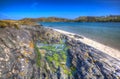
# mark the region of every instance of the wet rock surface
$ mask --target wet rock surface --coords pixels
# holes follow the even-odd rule
[[[73,39],[67,36],[61,34],[51,29],[45,28],[38,25],[37,26],[31,27],[27,26],[23,26],[22,25],[20,29],[10,28],[0,28],[0,79],[120,79],[120,61],[94,48],[84,44],[81,42]]]

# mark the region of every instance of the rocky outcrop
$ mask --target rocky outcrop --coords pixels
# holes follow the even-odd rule
[[[34,70],[34,62],[35,56],[33,43],[32,36],[27,30],[21,30],[23,29],[19,30],[10,28],[5,28],[7,29],[0,29],[0,78],[3,79],[10,79],[8,78],[17,79],[26,79],[24,78],[30,79],[32,76],[32,74]]]
[[[36,60],[36,55],[37,57],[36,51],[34,47],[34,44],[35,46],[37,40],[39,39],[44,42],[44,40],[47,40],[49,44],[49,41],[53,42],[57,42],[59,36],[53,36],[56,38],[52,38],[50,35],[51,39],[49,37],[48,39],[49,33],[53,34],[51,30],[48,34],[49,29],[48,31],[44,28],[40,26],[31,27],[27,26],[22,26],[18,29],[14,28],[0,28],[0,78],[5,79],[10,79],[8,78],[17,79],[29,79],[33,78],[35,79],[39,79],[41,75],[40,72],[40,67],[37,67]],[[42,35],[44,36],[41,36]]]
[[[81,42],[73,39],[58,32],[54,31],[51,29],[45,28],[38,25],[32,27],[30,26],[22,25],[19,29],[6,27],[8,28],[0,28],[0,79],[120,79],[120,61],[114,58],[113,58],[106,54],[94,48],[84,44]]]
[[[76,79],[82,79],[80,78],[85,79],[119,79],[120,77],[120,61],[100,51],[95,49],[95,48],[88,46],[79,41],[71,39],[68,36],[67,44],[72,47],[68,50],[69,57],[70,59],[70,63],[72,67],[73,65],[76,69],[75,74],[74,72],[75,78]]]

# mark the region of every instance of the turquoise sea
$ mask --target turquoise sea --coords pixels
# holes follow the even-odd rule
[[[70,32],[82,35],[96,41],[108,46],[109,46],[116,49],[120,50],[120,22],[114,23],[116,22],[41,22],[39,23],[46,27],[49,27],[59,29]]]

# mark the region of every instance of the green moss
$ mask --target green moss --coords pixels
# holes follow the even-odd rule
[[[59,58],[60,58],[58,54],[54,53],[52,56],[48,55],[46,57],[47,61],[50,62],[55,62],[56,66],[59,66],[60,65],[60,61]]]
[[[41,65],[41,61],[40,63],[41,58],[41,54],[38,47],[35,45],[34,44],[36,53],[37,56],[36,59],[37,66],[40,67]]]
[[[69,75],[73,75],[72,74],[69,70],[65,69],[63,70],[65,74]]]
[[[56,53],[54,53],[53,56],[54,61],[59,61],[60,56]]]
[[[68,46],[66,46],[64,50],[66,51],[71,47]]]
[[[66,55],[66,51],[61,51],[60,54],[63,60],[65,61],[67,57]]]
[[[59,44],[63,44],[63,40],[61,39],[60,38]]]
[[[76,71],[76,67],[72,66],[70,68],[72,73],[74,73]]]
[[[67,68],[66,65],[63,65],[61,66],[63,69],[64,74],[71,75],[73,74],[71,72],[70,69]]]
[[[54,46],[44,46],[39,49],[44,49],[48,51],[56,52],[56,50]]]
[[[53,67],[52,61],[53,62],[54,62],[56,67],[60,66],[63,70],[64,74],[71,75],[72,75],[72,72],[76,69],[72,68],[68,69],[66,65],[67,55],[67,53],[66,53],[69,47],[65,45],[67,44],[63,43],[62,39],[60,42],[61,43],[56,46],[53,44],[54,45],[44,46],[39,49],[45,49],[47,52],[45,56],[45,57],[48,62],[50,67],[53,72],[57,70]]]
[[[42,43],[47,44],[47,42],[45,41]]]
[[[52,60],[54,59],[50,56],[46,56],[46,59],[50,62],[54,61]]]

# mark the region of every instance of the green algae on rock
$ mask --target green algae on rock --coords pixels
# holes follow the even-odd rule
[[[20,26],[19,30],[14,28],[0,28],[0,79],[120,79],[120,61],[92,47],[85,44],[78,40],[73,39],[68,36],[65,35],[51,29],[42,27],[37,25],[37,26],[30,27],[26,25],[21,25],[23,26]]]
[[[60,41],[60,43],[56,44],[49,44],[43,43],[39,44],[44,46],[38,46],[40,50],[44,50],[42,49],[46,50],[45,54],[44,58],[45,56],[46,61],[47,61],[50,68],[51,70],[52,68],[53,72],[56,72],[58,67],[62,68],[65,75],[66,73],[67,75],[70,74],[71,70],[69,68],[68,69],[66,65],[67,55],[67,51],[68,47],[66,46],[64,42]]]

